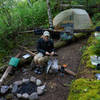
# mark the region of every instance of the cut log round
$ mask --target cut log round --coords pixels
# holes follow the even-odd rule
[[[66,68],[65,71],[66,72],[74,76],[76,76],[76,74],[72,71],[70,69]]]

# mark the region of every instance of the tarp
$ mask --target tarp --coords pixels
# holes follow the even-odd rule
[[[73,29],[86,29],[90,28],[90,27],[92,24],[91,20],[88,14],[85,10],[81,9],[67,9],[69,10],[65,10],[60,13],[57,15],[56,16],[53,20],[53,25],[55,28],[56,29],[64,29],[62,30],[66,29],[65,26],[66,28],[69,23],[73,24]]]

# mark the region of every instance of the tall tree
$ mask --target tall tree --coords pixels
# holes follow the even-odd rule
[[[32,4],[30,0],[27,0],[28,3],[31,8],[32,6]]]
[[[58,5],[62,5],[63,4],[63,0],[60,0],[60,4]],[[63,6],[60,6],[60,10],[61,12],[63,8],[61,7]]]
[[[69,0],[69,4],[71,8],[71,4],[72,0]]]
[[[49,25],[50,28],[53,28],[52,16],[50,6],[50,2],[51,1],[47,0],[47,4],[48,12],[47,10],[48,13]]]

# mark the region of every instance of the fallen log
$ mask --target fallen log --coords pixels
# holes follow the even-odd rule
[[[24,50],[33,56],[37,55],[35,54],[37,53],[33,53],[33,52],[29,50]]]
[[[82,32],[83,33],[90,32],[94,32],[96,30],[94,29],[74,29],[73,32],[76,33],[77,32],[78,33]],[[67,31],[57,30],[53,29],[55,30],[47,29],[42,29],[40,30],[52,32],[56,34],[57,32],[57,34],[61,32],[65,32]],[[32,30],[31,30],[20,32],[18,33],[30,33],[34,32],[35,29],[34,29]],[[42,34],[42,33],[41,32],[41,34]],[[70,34],[70,33],[69,32],[69,34]]]
[[[54,45],[54,47],[56,50],[68,44],[68,43],[69,42],[65,41],[58,40]]]
[[[76,73],[75,73],[69,69],[68,68],[64,68],[64,72],[65,72],[74,76],[76,76]],[[58,68],[61,72],[61,67],[63,66],[60,65],[59,64]]]
[[[34,53],[25,47],[18,45],[19,47],[23,49],[27,52],[33,56],[37,55],[36,54],[37,52],[35,50],[36,53]],[[30,65],[32,68],[34,61],[34,58],[29,60],[32,60]],[[24,58],[21,62],[25,62]]]
[[[20,45],[18,45],[21,49],[25,49],[23,50],[25,51],[33,56],[37,55],[35,54],[37,53],[34,53],[25,47],[24,47]],[[35,52],[36,52],[36,51],[35,50]]]
[[[54,47],[56,50],[62,47],[66,46],[71,43],[76,42],[76,41],[84,39],[90,36],[92,34],[90,33],[84,33],[86,34],[81,33],[79,34],[77,34],[72,37],[72,39],[68,40],[62,40],[60,39],[54,43]]]
[[[64,4],[60,4],[60,8],[61,6],[63,10],[69,8],[85,8],[83,9],[87,8],[83,5],[76,5]]]
[[[11,71],[13,67],[12,66],[8,66],[8,67],[4,73],[0,80],[0,85],[2,85],[4,81],[7,77],[8,75]],[[19,53],[14,57],[18,58],[21,54],[21,51],[20,53]]]

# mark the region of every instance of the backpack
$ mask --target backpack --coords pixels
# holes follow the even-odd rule
[[[72,39],[73,36],[68,34],[64,32],[61,32],[60,35],[61,40],[68,40]]]
[[[34,29],[34,31],[35,35],[39,35],[43,34],[44,31],[42,30],[43,29],[38,28]]]

